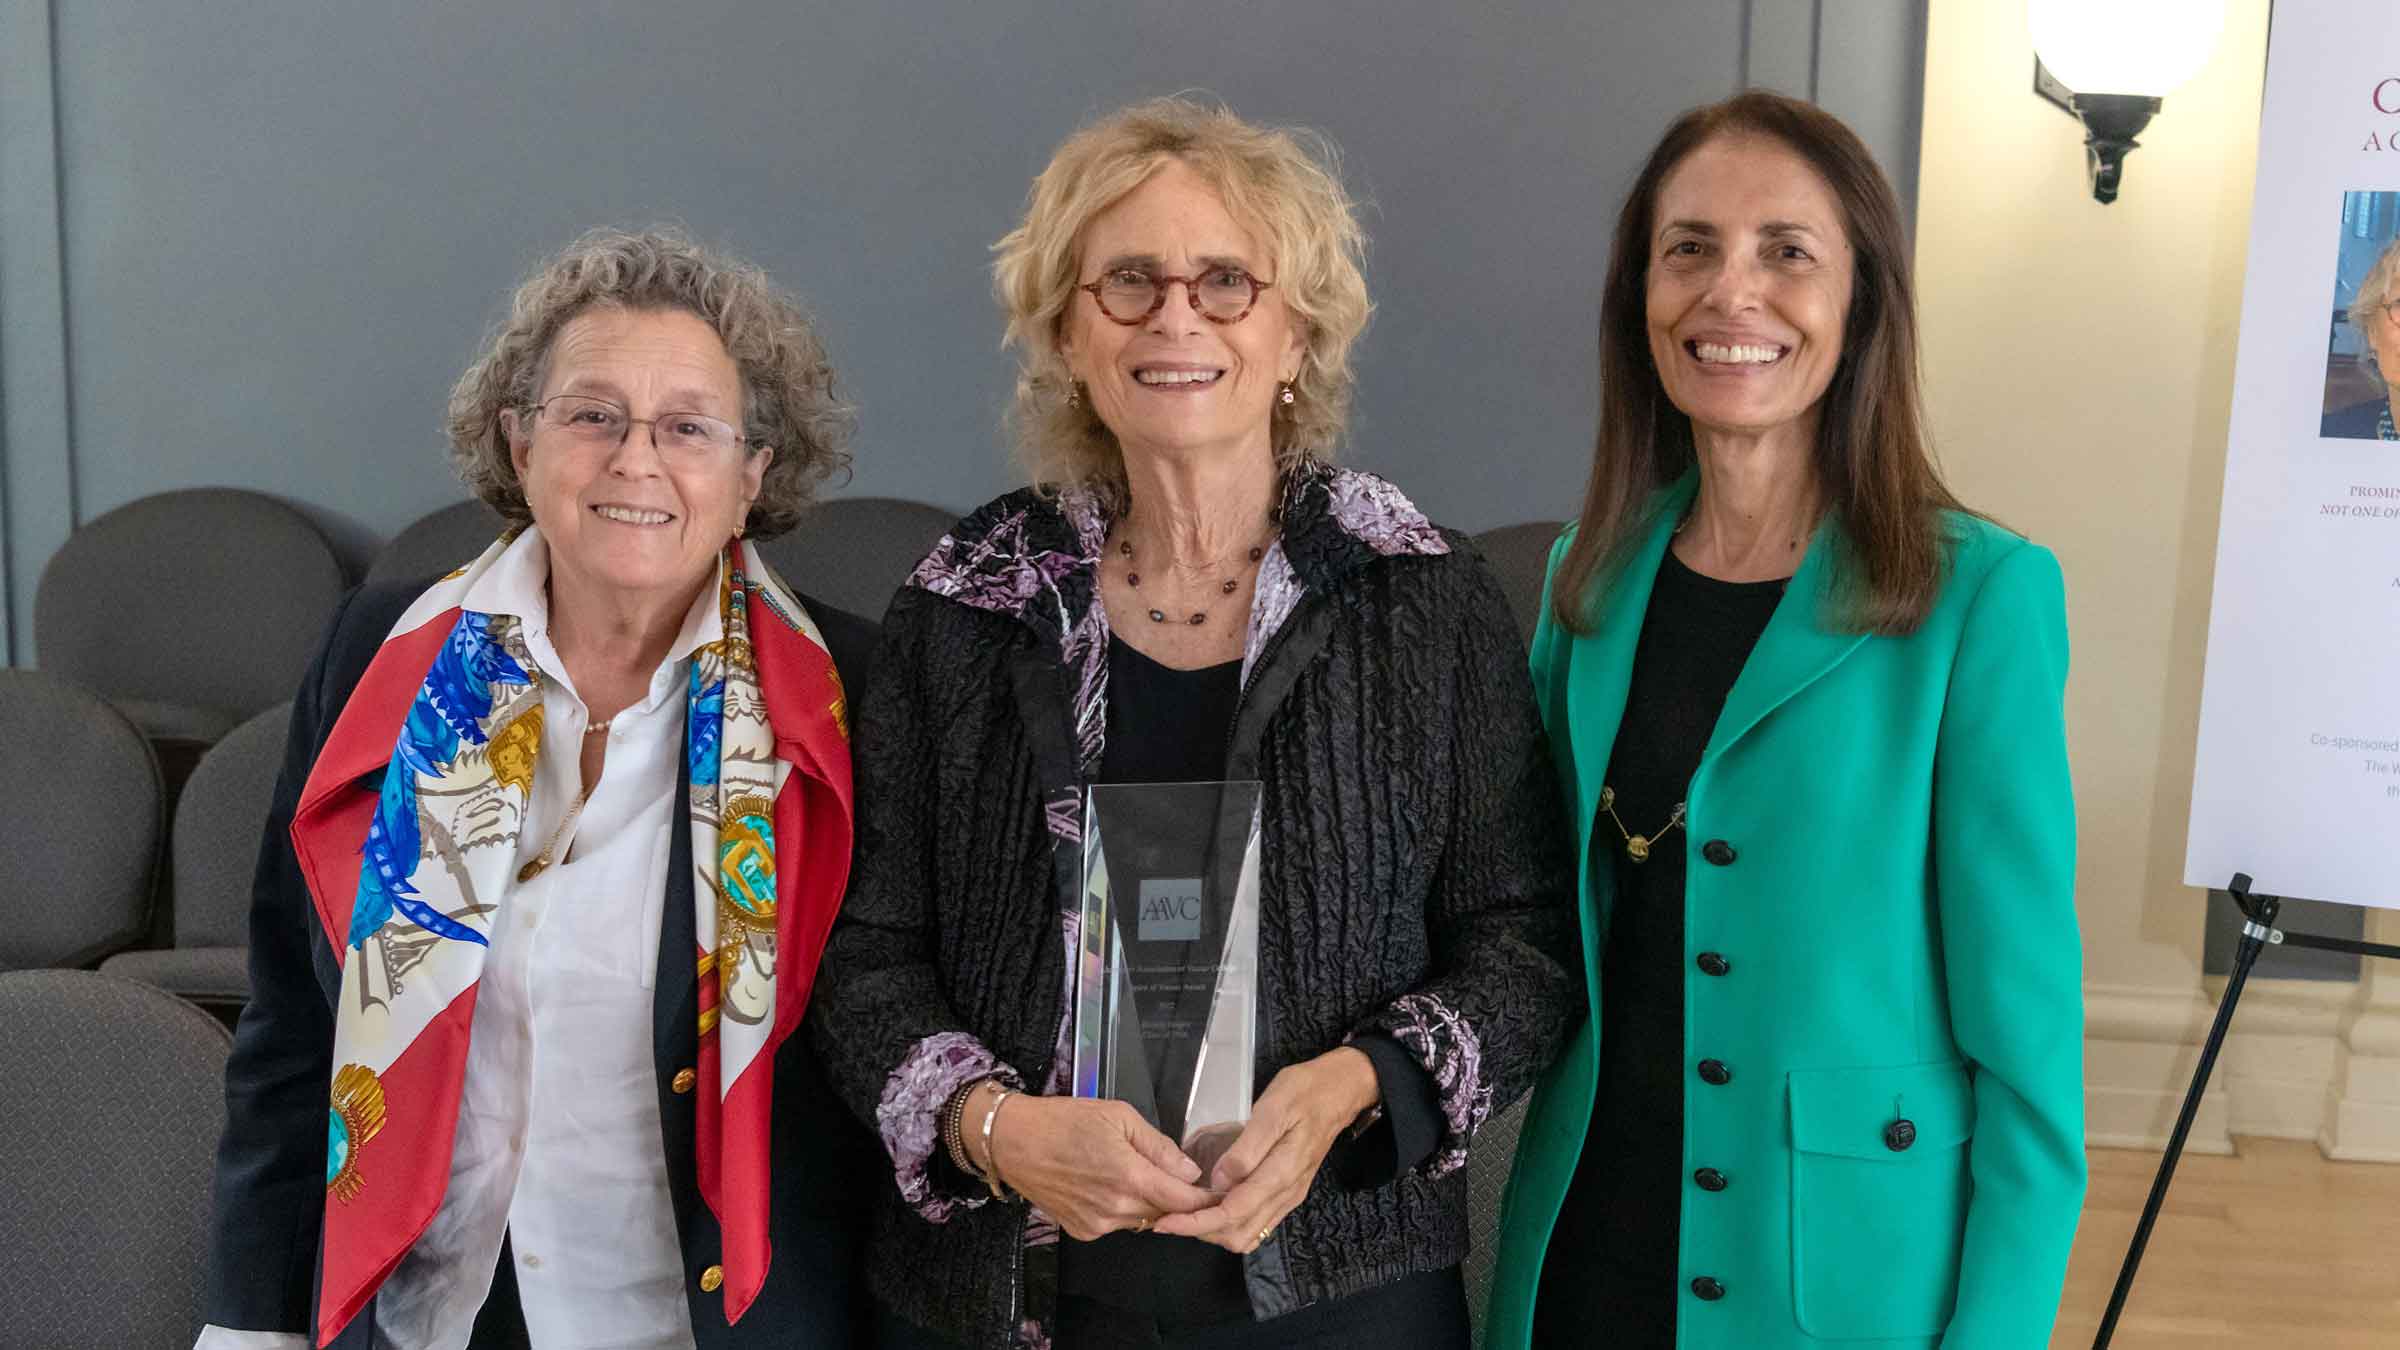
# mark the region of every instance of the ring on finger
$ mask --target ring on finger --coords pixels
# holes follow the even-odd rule
[[[1145,1233],[1151,1230],[1155,1222],[1155,1216],[1145,1216],[1137,1221],[1133,1231]]]
[[[1269,1239],[1274,1227],[1272,1223],[1258,1231],[1256,1239],[1257,1244],[1262,1245]]]

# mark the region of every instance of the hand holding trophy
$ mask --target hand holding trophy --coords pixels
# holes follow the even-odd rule
[[[1251,1120],[1257,1025],[1259,786],[1258,782],[1102,785],[1087,790],[1083,839],[1083,913],[1076,986],[1073,1095],[1126,1102],[1209,1173]]]

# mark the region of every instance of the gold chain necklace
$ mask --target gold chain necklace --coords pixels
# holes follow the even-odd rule
[[[571,807],[539,854],[520,868],[517,877],[519,883],[528,882],[548,868],[562,838],[575,821],[591,796],[592,788],[588,785]],[[614,716],[585,728],[583,735],[588,736],[604,733],[609,729]]]
[[[571,827],[590,797],[588,787],[573,804],[540,853],[521,868],[517,874],[517,880],[521,883],[528,882],[552,865],[554,853],[567,830]]]
[[[1686,802],[1676,803],[1667,822],[1649,836],[1634,834],[1627,829],[1615,810],[1613,789],[1604,784],[1600,804],[1620,832],[1627,855],[1634,863],[1639,864],[1647,860],[1656,841],[1683,824],[1686,810]]]

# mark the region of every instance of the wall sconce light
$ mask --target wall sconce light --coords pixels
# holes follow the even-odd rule
[[[2139,144],[2134,138],[2161,107],[2164,96],[2196,74],[2215,48],[2225,20],[2225,0],[2030,0],[2029,25],[2035,54],[2035,92],[2077,118],[2086,129],[2087,164],[2095,200],[2105,205],[2117,199],[2125,155]]]

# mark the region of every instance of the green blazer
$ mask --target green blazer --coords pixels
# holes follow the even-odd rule
[[[1687,909],[1686,1054],[1730,1069],[1723,1084],[1686,1077],[1678,1345],[1689,1350],[1821,1345],[2033,1350],[2048,1343],[2083,1194],[2080,951],[2073,897],[2075,825],[2061,708],[2067,660],[2062,574],[2049,551],[1963,514],[1946,522],[1954,542],[1948,578],[1927,622],[1910,637],[1845,635],[1826,626],[1824,600],[1837,526],[1822,527],[1730,694],[1688,791]],[[1592,633],[1580,637],[1553,624],[1546,599],[1531,651],[1536,694],[1580,839],[1585,986],[1595,1010],[1612,897],[1610,843],[1592,830],[1653,580],[1696,482],[1689,477],[1657,499],[1646,538],[1597,604]],[[1523,1129],[1503,1213],[1486,1346],[1528,1347],[1542,1262],[1591,1119],[1604,1028],[1593,1017],[1538,1086]],[[1690,1178],[1705,1167],[1729,1179],[1712,1193]],[[1714,1300],[1693,1291],[1703,1276],[1722,1288]]]

